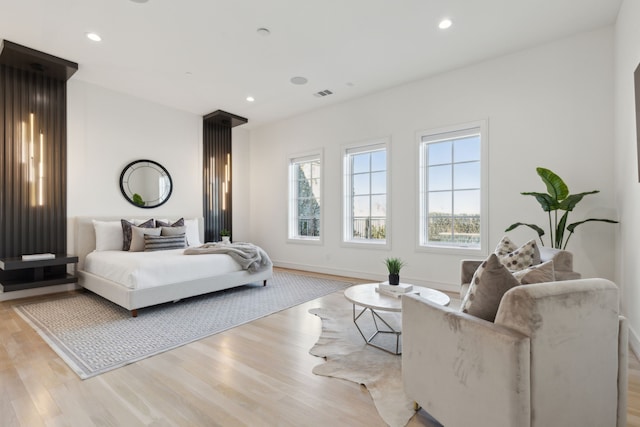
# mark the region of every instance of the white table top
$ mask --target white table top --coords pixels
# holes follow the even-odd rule
[[[398,298],[379,293],[376,290],[378,283],[369,283],[367,284],[355,285],[348,288],[344,291],[344,295],[347,300],[356,305],[369,308],[383,311],[400,312],[402,307],[401,298]],[[445,294],[437,290],[425,287],[413,285],[413,293],[419,292],[420,296],[434,303],[445,306],[449,305],[451,299]]]

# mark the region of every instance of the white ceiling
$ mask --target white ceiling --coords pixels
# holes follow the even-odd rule
[[[366,94],[563,37],[614,23],[622,0],[162,0],[151,0],[143,4],[127,0],[0,0],[0,37],[78,63],[79,71],[72,77],[200,115],[220,109],[248,118],[251,127]],[[445,32],[436,26],[442,17],[450,17],[455,24]],[[84,35],[91,31],[99,33],[104,41],[98,43],[89,41]],[[295,86],[288,81],[295,76],[308,78],[307,85]],[[312,93],[330,89],[335,94],[318,99]],[[265,37],[256,33],[259,27],[267,27],[272,33]],[[250,104],[244,99],[250,94],[256,101]]]

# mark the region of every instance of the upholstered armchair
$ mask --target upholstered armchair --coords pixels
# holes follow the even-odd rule
[[[448,307],[439,306],[415,295],[402,296],[403,332],[402,376],[407,395],[444,426],[539,427],[623,427],[626,423],[626,415],[628,334],[626,320],[618,315],[618,287],[606,279],[584,279],[516,286],[505,293],[500,303],[494,324]]]
[[[557,281],[581,279],[580,273],[573,271],[573,254],[569,251],[539,246],[541,264],[547,261],[553,261],[555,276]],[[469,288],[470,283],[474,273],[483,260],[469,260],[465,259],[461,261],[461,284],[460,295],[463,299]]]

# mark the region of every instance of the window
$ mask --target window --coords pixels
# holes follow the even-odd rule
[[[476,123],[419,134],[420,154],[420,184],[419,243],[421,247],[466,249],[478,251],[485,250],[483,230],[487,221],[484,211],[486,195],[483,189],[486,178],[483,162],[486,150],[485,131],[486,125],[484,121]]]
[[[321,157],[318,153],[302,157],[291,158],[289,162],[290,191],[289,216],[289,239],[320,240],[321,224]]]
[[[344,158],[344,241],[354,243],[387,244],[387,153],[386,142],[381,142],[370,145],[346,148]]]

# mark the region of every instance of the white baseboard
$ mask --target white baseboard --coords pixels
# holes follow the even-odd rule
[[[387,280],[387,275],[381,274],[377,274],[355,270],[341,269],[324,266],[301,264],[272,260],[275,267],[287,268],[297,270],[355,278],[365,280],[370,280],[373,282],[381,282]],[[460,285],[456,284],[436,282],[401,275],[401,281],[404,282],[448,292],[459,293],[460,289]]]

